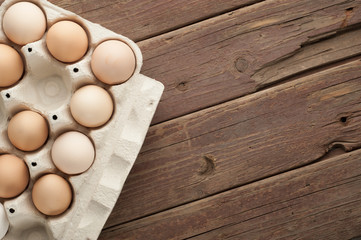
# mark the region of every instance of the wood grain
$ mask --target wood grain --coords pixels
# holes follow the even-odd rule
[[[52,2],[137,41],[147,39],[138,43],[144,54],[145,63],[142,72],[163,82],[167,88],[153,123],[165,122],[152,127],[142,152],[129,178],[101,239],[177,239],[191,237],[195,239],[286,239],[304,237],[311,239],[331,239],[350,238],[360,234],[360,178],[360,151],[301,168],[326,156],[330,150],[342,148],[347,151],[360,147],[360,60],[325,70],[330,64],[361,55],[360,39],[361,0],[322,0],[318,1],[300,0],[295,1],[273,0],[263,2],[255,0],[201,1],[140,0],[86,1],[53,0]],[[323,71],[268,89],[271,86],[324,66]]]
[[[211,239],[324,239],[332,240],[349,239],[360,235],[361,217],[361,191],[360,187],[361,181],[361,149],[351,153],[332,158],[318,163],[242,187],[230,190],[221,194],[123,225],[103,232],[99,239],[183,239],[187,238],[200,240]]]
[[[308,164],[323,156],[332,148],[342,147],[348,150],[359,146],[361,138],[360,118],[361,100],[360,96],[361,62],[359,60],[333,68],[239,99],[232,101],[153,127],[148,138],[152,145],[152,148],[140,154],[127,181],[117,204],[106,226],[112,226],[212,195],[251,182]],[[165,145],[166,140],[169,144]]]
[[[82,0],[78,1],[64,0],[51,0],[51,2],[68,10],[72,11],[85,18],[93,22],[98,23],[109,29],[128,37],[135,41],[152,37],[205,19],[210,18],[229,11],[240,8],[244,6],[259,2],[262,0],[228,0],[224,1],[220,0],[179,0],[175,1],[171,0],[107,0],[103,1],[91,0]]]
[[[349,43],[355,46],[350,54],[352,46],[339,44],[338,49],[325,49],[317,54],[308,56],[312,59],[300,59],[282,70],[282,74],[274,74],[284,65],[283,61],[307,48],[310,54],[314,50],[308,44],[324,38],[332,36],[361,22],[361,0],[324,0],[316,1],[302,0],[292,1],[274,0],[263,2],[259,0],[232,0],[224,1],[218,0],[164,1],[124,0],[88,1],[52,0],[51,2],[76,13],[91,21],[99,23],[112,30],[136,40],[142,39],[179,28],[193,22],[198,23],[138,43],[144,54],[144,61],[143,73],[164,82],[166,89],[152,124],[168,120],[252,93],[269,85],[315,67],[355,55],[361,55],[357,40]]]
[[[328,62],[340,59],[340,55],[330,54],[332,49],[319,56],[313,54],[313,65],[304,63],[308,60],[293,63],[293,71],[285,70],[281,76],[272,74],[272,78],[267,79],[267,74],[271,74],[273,69],[279,68],[283,61],[300,52],[311,43],[334,35],[340,31],[361,22],[361,0],[322,0],[318,1],[300,0],[294,1],[274,0],[263,2],[222,15],[139,43],[144,55],[143,73],[159,80],[165,84],[166,88],[157,112],[153,120],[153,124],[161,122],[187,114],[252,93],[268,85],[300,72],[310,69]],[[350,46],[340,44],[338,53]],[[360,54],[359,46],[354,54]],[[350,56],[341,52],[343,58]],[[358,40],[351,44],[359,44]]]
[[[343,33],[329,39],[305,46],[297,53],[281,61],[275,63],[269,66],[267,66],[256,72],[252,77],[256,81],[258,85],[265,86],[276,82],[291,76],[302,73],[304,70],[308,70],[332,63],[340,60],[358,55],[361,53],[361,29],[356,29],[358,30]]]
[[[250,5],[260,2],[265,0],[179,0],[175,1],[171,0],[104,0],[100,1],[96,0],[81,0],[77,1],[67,0],[47,0],[52,3],[67,10],[71,11],[92,22],[97,23],[113,31],[123,35],[135,41],[139,41],[199,22],[212,17]],[[0,0],[1,5],[5,0]]]

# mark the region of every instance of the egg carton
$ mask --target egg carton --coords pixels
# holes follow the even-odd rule
[[[87,53],[80,61],[70,64],[60,62],[53,58],[47,49],[45,41],[46,33],[40,40],[23,46],[19,46],[9,41],[0,29],[0,42],[14,47],[23,55],[25,63],[25,74],[18,84],[10,88],[0,89],[0,153],[10,153],[24,159],[29,169],[31,179],[28,187],[21,195],[14,199],[0,199],[4,206],[5,214],[11,226],[3,240],[11,240],[92,239],[97,239],[118,198],[127,177],[139,152],[164,88],[160,82],[140,74],[142,63],[142,55],[140,49],[134,42],[99,25],[88,21],[73,13],[56,6],[45,0],[30,1],[39,6],[45,13],[47,21],[47,29],[56,22],[63,20],[71,20],[81,24],[88,34],[89,40],[89,48]],[[134,52],[136,57],[136,67],[134,75],[126,82],[120,85],[108,86],[96,79],[91,70],[90,63],[92,52],[99,43],[111,39],[118,39],[128,44]],[[61,134],[71,130],[75,130],[84,133],[92,139],[96,152],[96,158],[91,168],[82,174],[74,176],[68,176],[60,172],[52,163],[50,151],[54,140]],[[109,122],[103,127],[91,129],[81,126],[72,118],[69,107],[71,97],[75,91],[81,87],[90,84],[94,84],[105,88],[112,95],[114,103],[114,113]],[[46,216],[38,211],[32,202],[31,191],[35,180],[47,173],[55,173],[64,177],[71,183],[73,190],[73,200],[70,207],[65,213],[54,217]],[[9,119],[21,110],[35,110],[44,116],[49,124],[49,137],[45,145],[39,150],[32,152],[22,152],[11,145],[7,136],[7,127]],[[20,1],[12,0],[7,0],[0,6],[0,26],[5,11],[13,4]]]

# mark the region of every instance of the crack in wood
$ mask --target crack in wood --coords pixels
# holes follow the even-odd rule
[[[348,5],[356,5],[357,1],[338,1],[339,7],[320,10],[315,14],[304,14],[313,2],[296,0],[304,5],[295,3],[296,10],[288,7],[288,13],[297,13],[298,18],[295,22],[287,18],[283,27],[266,20],[270,14],[262,16],[265,3],[261,4],[262,9],[258,9],[256,17],[241,11],[209,21],[200,23],[162,37],[147,41],[141,49],[158,49],[150,54],[145,71],[150,71],[153,76],[159,73],[171,84],[166,87],[169,91],[164,98],[172,103],[163,107],[172,110],[171,104],[197,101],[197,108],[188,107],[188,113],[195,113],[175,120],[154,126],[153,129],[164,129],[165,133],[150,139],[144,148],[150,151],[142,153],[135,168],[134,177],[129,179],[129,190],[125,189],[126,199],[117,204],[124,208],[117,217],[124,219],[121,215],[135,216],[139,219],[158,213],[167,217],[173,207],[183,208],[185,204],[193,206],[197,200],[207,200],[226,190],[237,190],[237,183],[254,182],[257,187],[261,176],[268,178],[276,171],[275,177],[283,171],[287,172],[296,166],[300,168],[332,157],[345,154],[345,150],[352,150],[355,146],[345,145],[345,141],[357,141],[357,117],[337,114],[343,108],[351,112],[360,105],[354,90],[348,94],[340,91],[346,86],[333,79],[352,74],[358,77],[356,68],[350,71],[342,67],[361,56],[360,47],[354,39],[359,39],[360,32],[356,11],[342,31],[338,29],[344,19],[343,12]],[[262,86],[260,92],[256,93],[253,85],[245,86],[246,82],[254,83],[245,76],[258,66],[271,61],[271,67],[276,69],[276,64],[292,66],[297,72],[290,71],[281,65],[274,75],[268,72],[263,78],[276,76],[272,84]],[[196,170],[200,164],[200,155],[211,151],[217,158],[217,176],[210,175],[202,176]],[[309,100],[307,96],[333,83],[339,86],[340,92],[332,93],[324,92]],[[176,88],[181,78],[192,86],[188,91],[181,92]],[[257,28],[254,32],[250,31],[244,37],[245,23],[249,26],[256,23]],[[339,70],[315,83],[314,78],[330,73],[330,69],[335,67]],[[175,62],[176,68],[170,70],[161,65],[167,60]],[[204,166],[198,171],[207,173],[211,168],[203,157]],[[228,89],[227,98],[212,98],[217,91],[223,95]],[[159,190],[160,194],[150,193],[155,188],[143,181],[151,181]],[[314,181],[303,182],[301,187],[314,188]],[[149,202],[155,202],[156,207],[140,199],[146,195],[150,197]],[[273,38],[279,30],[288,37],[280,38]],[[291,101],[300,112],[292,111],[287,101]],[[182,61],[194,61],[194,69],[188,64],[182,65]],[[279,61],[282,57],[273,62],[271,55],[287,57]],[[247,17],[235,25],[236,20],[242,18],[240,13],[244,13]],[[278,144],[266,141],[270,134]],[[327,149],[331,140],[335,145],[323,154],[323,150]],[[291,4],[295,2],[279,1],[269,1],[274,3]],[[357,89],[356,80],[346,85]],[[270,157],[273,151],[279,151],[279,157]],[[246,120],[239,116],[254,117],[254,121]],[[274,114],[260,117],[260,113],[270,112]],[[187,126],[187,132],[180,131],[180,126]],[[196,112],[213,104],[222,104]],[[136,204],[127,204],[131,196]],[[242,56],[247,50],[251,59]],[[276,10],[280,4],[268,5]],[[295,88],[292,95],[287,95],[288,90]],[[266,154],[263,159],[258,157],[262,151]],[[143,221],[151,226],[150,217]],[[343,116],[347,116],[346,122],[340,121]],[[238,145],[234,144],[236,139],[243,143]],[[318,45],[328,45],[323,48],[317,48]],[[175,127],[168,127],[168,123],[172,123]],[[314,103],[314,108],[306,109]],[[244,175],[251,176],[246,181]],[[202,191],[202,195],[197,195],[197,191]],[[245,94],[252,93],[245,97],[239,98]],[[276,74],[287,72],[284,76]],[[238,92],[232,96],[233,89]],[[253,150],[247,149],[249,143]],[[226,202],[216,205],[222,207]],[[177,103],[177,94],[181,99]],[[283,120],[286,127],[280,125]],[[259,134],[252,129],[259,129]],[[201,106],[202,101],[208,104]],[[213,96],[207,98],[208,93]],[[150,186],[150,190],[143,190]],[[261,127],[268,125],[267,129]],[[256,164],[258,160],[263,163]],[[274,42],[276,47],[272,48]]]
[[[337,148],[342,148],[345,152],[349,152],[361,148],[361,142],[355,142],[349,141],[351,142],[345,141],[335,141],[328,145],[327,152],[331,151]]]
[[[349,7],[351,8],[347,8],[345,11],[345,18],[342,23],[341,26],[341,28],[345,28],[348,24],[349,19],[352,17],[353,11],[353,7]]]
[[[252,79],[254,79],[258,85],[257,89],[262,89],[267,86],[270,87],[281,82],[284,83],[291,79],[293,80],[295,75],[300,74],[307,75],[307,72],[313,73],[315,69],[325,67],[338,61],[342,61],[346,59],[357,55],[361,55],[361,52],[354,49],[361,49],[361,44],[352,40],[352,39],[361,37],[361,29],[358,25],[355,31],[354,28],[346,30],[339,34],[335,35],[338,32],[333,32],[326,38],[321,38],[306,45],[306,41],[293,51],[263,66],[252,75]],[[343,51],[351,53],[347,57],[339,54]]]

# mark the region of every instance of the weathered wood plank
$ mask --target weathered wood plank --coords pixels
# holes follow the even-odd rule
[[[175,1],[171,0],[105,0],[101,1],[95,0],[82,0],[78,1],[66,0],[48,0],[51,2],[65,9],[73,12],[88,20],[101,25],[113,31],[128,37],[134,41],[146,39],[179,28],[231,11],[260,2],[265,0],[179,0]],[[1,5],[5,0],[0,0]]]
[[[347,32],[328,39],[305,47],[300,50],[294,55],[284,60],[262,69],[253,76],[260,82],[263,81],[265,85],[273,81],[297,74],[302,72],[303,69],[310,69],[331,63],[335,61],[354,56],[360,53],[361,49],[361,29],[358,30]],[[172,124],[165,124],[151,127],[141,151],[144,152],[157,149],[183,141],[187,140],[188,137],[198,136],[207,132],[215,130],[219,128],[219,124],[209,125],[200,129],[203,132],[198,132],[193,130],[187,135],[179,129],[171,128]]]
[[[103,1],[91,0],[71,1],[73,0],[51,0],[51,2],[68,10],[72,11],[85,18],[93,22],[99,23],[107,28],[126,36],[136,41],[154,36],[203,20],[219,14],[237,9],[247,5],[254,4],[262,0],[228,0],[224,1],[220,0],[179,0],[175,1],[171,0],[107,0]]]
[[[195,236],[190,239],[326,239],[331,240],[348,239],[361,235],[361,149],[353,152],[323,161],[242,187],[231,190],[223,193],[161,213],[110,229],[102,233],[100,239],[183,239]]]
[[[307,70],[331,63],[337,61],[360,54],[361,44],[361,29],[344,33],[336,36],[330,39],[306,46],[296,54],[284,60],[263,68],[255,73],[252,77],[257,83],[257,84],[262,86],[273,83],[296,74],[301,73],[305,70]]]
[[[222,191],[307,164],[322,156],[332,147],[342,146],[349,148],[360,144],[361,138],[361,100],[360,96],[361,86],[361,62],[359,60],[315,74],[239,99],[232,101],[186,116],[153,127],[149,137],[153,147],[139,156],[126,183],[118,202],[106,226],[112,226],[218,193]],[[169,145],[164,145],[163,138],[167,138]]]
[[[265,86],[289,76],[326,63],[340,59],[340,55],[334,54],[332,49],[313,56],[312,64],[304,64],[307,60],[295,62],[292,71],[288,70],[279,75],[272,73],[282,65],[284,60],[302,50],[309,43],[333,34],[346,27],[361,22],[361,0],[322,0],[318,1],[300,0],[294,1],[272,0],[257,4],[175,31],[138,43],[143,51],[145,60],[143,70],[144,74],[151,76],[163,82],[166,87],[162,100],[154,119],[152,123],[158,123],[239,97],[256,91]],[[341,51],[350,46],[340,45],[337,51]],[[351,55],[360,53],[361,49],[357,47]],[[341,54],[344,59],[348,54]],[[351,44],[359,44],[359,40]],[[271,74],[271,79],[266,78]]]

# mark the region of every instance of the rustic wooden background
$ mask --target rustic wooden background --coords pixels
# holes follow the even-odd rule
[[[100,237],[101,240],[120,239],[352,239],[361,235],[361,117],[361,0],[118,0],[79,0],[50,0],[55,4],[138,42],[144,56],[143,73],[162,82],[166,88],[145,143],[118,201]]]

